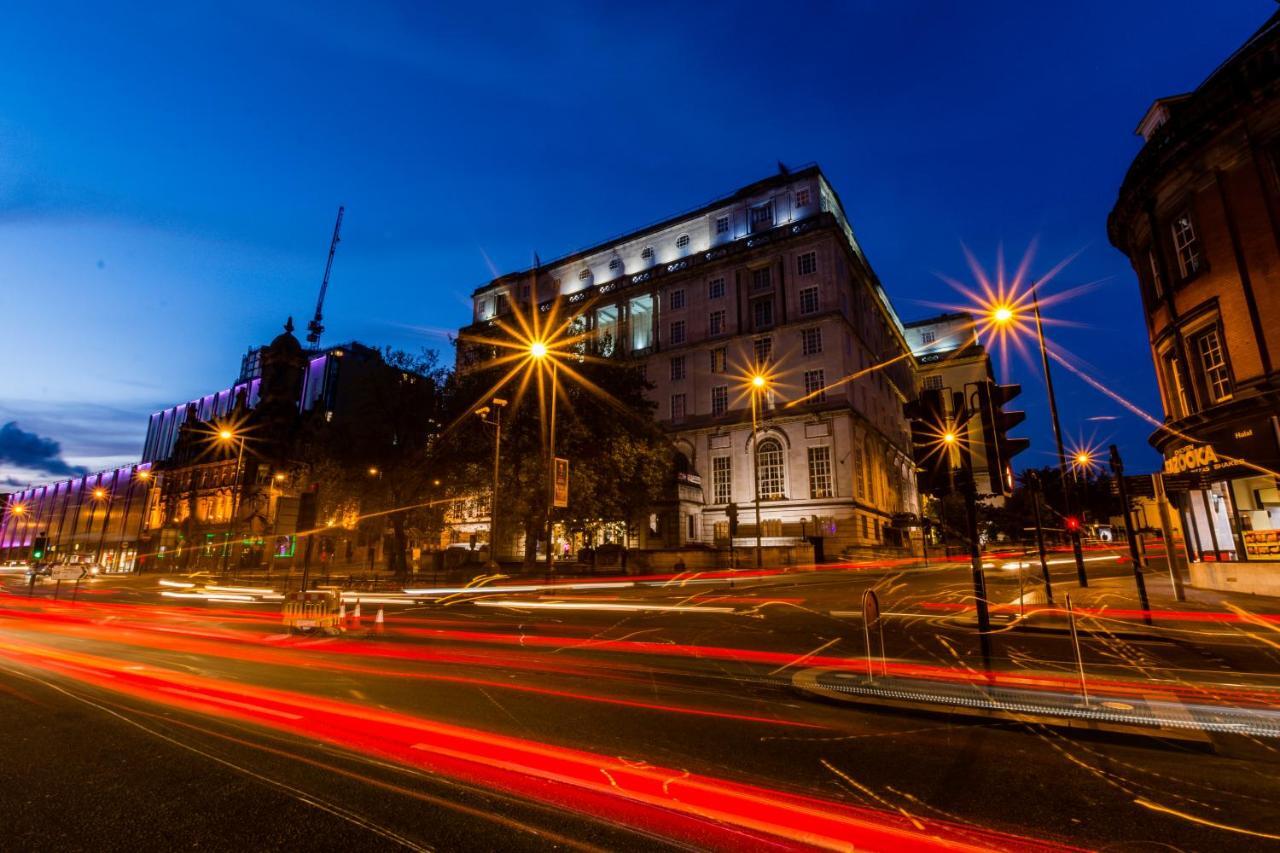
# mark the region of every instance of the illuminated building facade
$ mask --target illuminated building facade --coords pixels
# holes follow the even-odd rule
[[[914,390],[914,368],[903,327],[853,233],[838,197],[815,165],[756,182],[703,207],[533,269],[502,276],[475,291],[473,324],[461,330],[459,370],[483,363],[490,353],[465,338],[486,335],[512,310],[549,310],[557,300],[573,319],[572,332],[590,334],[596,354],[642,366],[659,419],[679,452],[669,503],[639,528],[639,547],[728,544],[727,506],[738,505],[741,537],[755,538],[754,489],[759,486],[763,538],[777,541],[821,534],[827,551],[849,546],[874,547],[900,544],[891,518],[917,508],[908,432],[901,405]],[[760,427],[753,436],[750,377],[758,371],[768,376],[767,388],[758,391]],[[759,471],[753,475],[752,457],[758,439]]]
[[[26,560],[38,536],[47,538],[47,559],[51,561],[97,563],[107,572],[132,571],[137,565],[141,546],[146,538],[153,507],[155,479],[149,465],[142,463],[15,491],[7,497],[0,523],[0,559]]]
[[[1280,425],[1280,194],[1280,13],[1272,18],[1193,92],[1155,101],[1137,129],[1145,142],[1129,169],[1108,222],[1110,241],[1129,257],[1139,281],[1165,418],[1149,441],[1163,454],[1172,490],[1178,494],[1196,584],[1278,594],[1280,587],[1280,563]],[[1259,566],[1221,569],[1219,561],[1259,561]]]

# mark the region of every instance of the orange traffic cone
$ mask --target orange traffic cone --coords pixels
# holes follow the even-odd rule
[[[355,623],[359,623],[361,620],[361,608],[358,598],[353,611],[352,618]]]
[[[374,634],[381,635],[384,631],[384,613],[383,608],[380,607],[377,611],[374,624]]]

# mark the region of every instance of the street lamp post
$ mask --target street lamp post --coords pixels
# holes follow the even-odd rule
[[[109,524],[115,489],[115,475],[113,474],[112,488],[109,492],[100,485],[93,492],[94,500],[100,502],[105,499],[106,504],[102,526],[94,560],[95,564],[101,566],[105,542],[105,538]]]
[[[230,553],[238,524],[238,514],[241,476],[245,441],[244,436],[239,435],[228,429],[221,429],[218,434],[218,440],[228,442],[238,438],[238,449],[236,465],[233,481],[232,508],[228,525],[229,540],[225,545],[222,557],[222,571],[225,575],[228,568]]]
[[[491,402],[494,419],[488,421],[487,416],[491,410],[490,406],[481,407],[475,412],[483,421],[495,427],[493,474],[490,514],[490,557],[488,568],[492,571],[498,570],[497,551],[499,539],[498,530],[498,496],[500,477],[501,417],[502,409],[508,404],[506,399],[494,397]]]
[[[766,391],[768,383],[767,378],[761,373],[755,373],[751,379],[752,419],[752,448],[754,507],[755,513],[756,565],[758,569],[762,567],[762,531],[760,486],[759,481],[758,424],[758,409],[760,395]]]
[[[1072,512],[1072,484],[1068,481],[1067,461],[1048,355],[1036,288],[1032,287],[1033,310],[1036,330],[1045,380],[1064,496],[1064,506],[1066,515],[1070,516]],[[1069,530],[1075,560],[1079,585],[1088,588],[1088,579],[1084,563],[1079,529]],[[999,308],[996,312],[1005,311],[1004,323],[1013,318],[1010,308]]]

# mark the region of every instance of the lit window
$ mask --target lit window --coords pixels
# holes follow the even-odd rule
[[[811,203],[810,191],[807,187],[797,190],[795,197],[795,203],[797,208],[806,207]]]
[[[1174,219],[1171,227],[1175,250],[1178,257],[1181,274],[1183,278],[1189,278],[1200,270],[1202,264],[1199,243],[1189,212],[1185,212]]]
[[[778,500],[784,498],[785,482],[785,456],[780,442],[773,438],[767,438],[758,445],[756,457],[758,494],[761,500]]]
[[[614,257],[609,263],[609,267],[610,271],[617,273],[622,271],[623,265],[621,259]]]
[[[670,374],[671,380],[676,381],[685,379],[686,371],[685,356],[677,356],[670,359]]]
[[[819,309],[819,292],[817,287],[810,287],[800,290],[800,313],[804,315],[816,314]]]
[[[829,498],[833,496],[833,483],[830,452],[829,446],[808,447],[808,467],[810,494],[810,498]]]
[[[772,285],[771,276],[771,268],[767,267],[763,267],[752,271],[752,283],[751,290],[758,291],[767,289]]]
[[[676,247],[683,249],[689,245],[690,239],[688,235],[680,235],[676,241]]]
[[[678,423],[683,422],[686,414],[686,398],[684,394],[672,394],[670,400],[671,421]]]
[[[685,321],[681,320],[672,322],[670,326],[670,343],[673,345],[683,344],[686,339],[686,330]]]
[[[717,416],[722,415],[728,410],[728,390],[727,386],[715,386],[712,388],[711,399],[712,414]]]
[[[809,275],[816,272],[816,252],[808,252],[797,256],[797,267],[799,275]]]
[[[654,257],[654,251],[652,247],[647,247],[642,250],[641,258],[646,261],[652,261]]]
[[[773,325],[773,300],[772,297],[754,300],[752,304],[753,328],[758,329],[768,328]]]
[[[1232,395],[1231,383],[1228,369],[1218,330],[1214,328],[1199,335],[1195,340],[1207,389],[1212,400],[1216,403],[1229,399]]]
[[[710,372],[714,374],[719,373],[724,373],[727,368],[727,350],[723,347],[710,350]]]
[[[815,327],[801,330],[802,344],[802,355],[812,355],[822,352],[822,339],[821,328]]]
[[[941,390],[943,387],[943,377],[940,373],[924,377],[922,384],[923,390]]]
[[[717,278],[711,280],[708,284],[708,295],[709,299],[719,299],[724,297],[725,293],[725,283],[723,278]]]
[[[772,354],[772,337],[762,337],[754,340],[753,345],[753,349],[755,360],[758,365],[766,365],[771,358]]]
[[[681,309],[685,307],[685,291],[681,289],[669,291],[669,309]]]
[[[708,336],[714,336],[724,334],[726,323],[726,312],[723,310],[712,311],[708,316]]]
[[[718,456],[712,458],[712,479],[713,503],[720,504],[728,504],[732,499],[732,477],[731,458],[727,456]]]
[[[750,208],[749,216],[750,228],[752,232],[766,230],[773,227],[773,204],[770,202]]]
[[[820,369],[808,370],[804,372],[804,384],[806,397],[809,401],[816,402],[822,402],[826,401],[824,370]]]
[[[716,222],[716,234],[725,234],[729,232],[729,225],[730,221],[728,215],[717,217]]]
[[[579,272],[578,276],[579,280],[586,280],[591,277],[591,272],[589,268],[585,268]]]

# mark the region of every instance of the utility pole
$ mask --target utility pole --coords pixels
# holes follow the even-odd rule
[[[1145,624],[1152,624],[1150,605],[1142,572],[1142,562],[1126,486],[1123,473],[1123,463],[1117,445],[1113,444],[1110,447],[1110,467],[1117,481],[1119,494],[1124,514],[1126,532],[1136,585]]]

